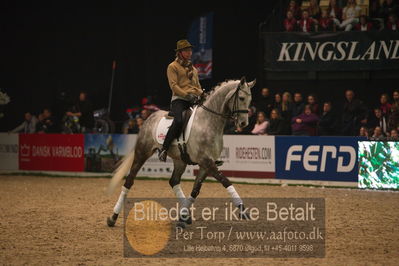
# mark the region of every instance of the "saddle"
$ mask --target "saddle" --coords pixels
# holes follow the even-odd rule
[[[192,162],[190,157],[187,152],[186,141],[188,140],[192,125],[195,114],[197,107],[187,109],[183,113],[183,126],[181,135],[174,141],[173,140],[172,145],[177,145],[181,154],[181,159],[186,163],[190,165],[197,165],[197,163]],[[167,132],[173,121],[174,114],[170,112],[164,116],[160,121],[157,127],[156,138],[159,144],[163,144],[163,142],[166,136]]]

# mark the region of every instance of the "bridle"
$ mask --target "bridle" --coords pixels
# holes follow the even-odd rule
[[[246,109],[238,109],[239,103],[239,91],[241,91],[247,95],[250,96],[250,94],[240,88],[240,84],[239,84],[236,89],[233,95],[227,100],[227,105],[233,98],[233,106],[231,111],[227,114],[217,112],[207,107],[201,102],[198,107],[202,107],[205,110],[211,113],[222,117],[226,119],[232,119],[237,120],[238,118],[238,114],[242,113],[246,113],[250,112]]]

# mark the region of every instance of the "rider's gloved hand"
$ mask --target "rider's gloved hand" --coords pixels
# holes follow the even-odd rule
[[[197,96],[195,94],[191,94],[191,93],[187,95],[186,98],[189,102],[193,103],[197,100]]]

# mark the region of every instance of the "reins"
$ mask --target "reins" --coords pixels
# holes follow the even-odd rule
[[[245,94],[249,95],[248,93],[240,89],[240,85],[238,85],[235,92],[234,93],[229,99],[227,102],[227,103],[231,101],[230,100],[234,98],[234,100],[233,107],[230,113],[226,115],[227,114],[217,112],[205,106],[203,102],[200,102],[199,107],[201,107],[205,110],[213,114],[223,117],[224,119],[228,119],[232,118],[232,119],[236,118],[236,115],[234,114],[244,113],[248,113],[248,110],[244,109],[242,110],[238,109],[238,102],[239,98],[238,95],[240,90],[244,92]]]

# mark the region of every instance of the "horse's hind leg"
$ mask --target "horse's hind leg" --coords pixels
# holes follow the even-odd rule
[[[182,189],[181,188],[180,183],[181,177],[184,172],[186,168],[187,164],[180,160],[173,160],[174,164],[174,167],[172,175],[169,181],[169,183],[176,196],[180,202],[182,204],[185,200],[185,195]]]
[[[143,149],[142,145],[138,144],[135,150],[135,156],[129,175],[127,176],[121,192],[117,202],[114,207],[112,216],[107,218],[107,223],[110,227],[114,226],[123,206],[125,200],[130,189],[134,185],[134,180],[138,172],[147,159],[154,153],[154,150],[147,150]]]
[[[182,206],[180,214],[180,222],[178,223],[178,227],[185,227],[184,223],[189,224],[193,223],[192,222],[191,215],[189,211],[190,206],[193,204],[198,195],[199,195],[202,184],[206,178],[207,176],[207,169],[200,167],[199,172],[195,179],[192,191],[189,197],[183,202],[182,201]]]

